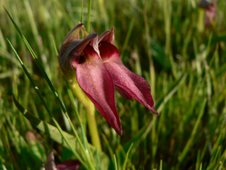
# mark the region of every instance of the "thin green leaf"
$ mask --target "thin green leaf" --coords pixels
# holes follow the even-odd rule
[[[198,127],[201,121],[201,119],[203,115],[206,112],[204,111],[206,104],[207,100],[205,99],[204,99],[201,105],[200,110],[198,116],[198,117],[195,124],[191,134],[183,150],[179,156],[178,159],[181,164],[183,162],[185,158],[192,146],[194,142],[196,133],[197,133]]]
[[[127,165],[130,154],[133,147],[133,143],[132,143],[129,148],[126,154],[126,156],[123,164],[123,168],[121,169],[125,170],[128,168],[126,167]]]
[[[17,107],[22,114],[28,119],[33,127],[38,129],[44,133],[46,133],[47,132],[50,138],[55,141],[61,144],[65,147],[73,151],[75,155],[81,162],[85,167],[87,164],[88,163],[83,161],[84,158],[88,159],[90,158],[87,158],[87,153],[84,153],[84,150],[82,150],[81,145],[78,141],[77,137],[74,136],[62,130],[59,125],[54,118],[54,120],[53,120],[57,127],[54,126],[39,119],[35,117],[24,108],[14,97],[14,102]],[[101,152],[96,150],[92,145],[88,144],[88,146],[92,153],[98,153],[98,156],[99,154],[103,163],[103,164],[107,166],[108,162],[108,160],[105,154]],[[83,154],[83,158],[81,157],[79,156]],[[92,167],[90,164],[89,167]],[[48,133],[47,131],[48,129]]]

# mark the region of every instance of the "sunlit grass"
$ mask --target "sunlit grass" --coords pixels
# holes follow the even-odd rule
[[[220,169],[226,168],[226,47],[226,31],[225,14],[226,2],[218,1],[217,15],[214,25],[208,29],[204,27],[203,11],[198,8],[195,1],[191,0],[185,2],[173,1],[131,1],[86,1],[40,0],[36,1],[22,0],[1,0],[0,5],[0,144],[0,169],[39,169],[43,167],[50,151],[56,150],[56,162],[72,159],[79,159],[82,164],[82,168],[91,169],[114,169]],[[117,106],[124,132],[123,136],[119,137],[107,124],[97,111],[96,114],[97,125],[101,144],[101,151],[94,147],[87,121],[87,107],[81,101],[73,89],[70,81],[62,72],[58,63],[58,50],[65,36],[71,28],[79,22],[83,22],[90,31],[100,33],[113,27],[116,34],[116,43],[121,53],[122,59],[126,66],[149,80],[156,103],[156,109],[160,112],[160,116],[156,117],[150,114],[144,107],[133,101],[128,101],[116,94]],[[4,8],[11,14],[11,21]]]

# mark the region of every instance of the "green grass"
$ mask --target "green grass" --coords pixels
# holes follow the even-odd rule
[[[39,0],[35,1],[27,0],[0,0],[0,169],[41,169],[44,165],[48,155],[52,150],[56,151],[56,162],[72,159],[78,159],[81,163],[81,169],[156,169],[163,170],[167,169],[212,170],[226,168],[226,34],[225,11],[226,5],[225,1],[218,1],[217,16],[215,22],[212,27],[205,29],[203,11],[198,8],[196,0],[182,1],[163,1],[145,0],[105,1],[101,0],[93,1],[87,1]],[[136,102],[127,100],[117,94],[117,106],[124,132],[122,137],[118,136],[108,125],[102,116],[97,112],[95,114],[101,146],[101,151],[94,141],[88,125],[89,121],[87,112],[93,109],[79,100],[79,92],[75,93],[69,79],[62,73],[58,61],[58,52],[64,38],[70,29],[79,22],[83,22],[90,32],[101,33],[114,26],[116,43],[121,53],[121,57],[125,65],[133,71],[145,77],[150,83],[155,100],[155,106],[161,114],[157,117],[152,115],[142,106]],[[10,13],[10,18],[5,9]]]

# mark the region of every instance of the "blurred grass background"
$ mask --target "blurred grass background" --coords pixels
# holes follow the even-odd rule
[[[121,53],[121,57],[125,65],[138,74],[142,75],[150,83],[160,116],[156,117],[152,115],[142,106],[134,101],[129,101],[117,95],[117,106],[125,134],[121,138],[113,132],[98,112],[96,116],[103,154],[109,160],[105,165],[103,161],[90,161],[96,169],[207,169],[224,169],[226,165],[226,27],[225,16],[226,2],[217,0],[217,13],[213,24],[207,28],[204,23],[204,10],[199,8],[197,0],[179,1],[175,0],[167,1],[141,0],[109,1],[99,0],[95,1],[31,0],[0,0],[0,6],[0,160],[0,169],[40,169],[46,161],[48,153],[54,149],[56,153],[56,162],[71,159],[78,159],[82,161],[81,169],[89,167],[84,152],[64,145],[64,139],[55,139],[63,133],[51,135],[41,128],[37,128],[31,119],[27,120],[13,102],[13,94],[21,105],[35,117],[56,127],[55,120],[67,134],[73,134],[73,129],[69,126],[56,97],[53,93],[46,78],[43,74],[44,70],[67,109],[68,114],[79,137],[86,148],[84,137],[91,143],[90,135],[87,125],[86,109],[72,92],[59,66],[58,59],[58,50],[65,36],[72,27],[82,21],[93,32],[101,33],[113,27],[115,31],[116,44]],[[43,68],[39,66],[9,18],[4,8],[8,10],[22,33],[26,38],[39,59]],[[32,83],[27,77],[16,58],[13,47],[18,54],[39,90],[40,98]],[[98,158],[99,153],[94,148],[94,152],[89,152],[92,158]],[[91,5],[90,15],[88,9]],[[8,42],[12,43],[13,49]],[[46,103],[45,107],[42,100]]]

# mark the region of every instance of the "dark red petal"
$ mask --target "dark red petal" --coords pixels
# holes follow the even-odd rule
[[[100,55],[101,57],[104,61],[109,59],[110,58],[112,60],[116,59],[117,61],[117,58],[120,58],[120,55],[118,50],[115,46],[108,42],[100,42],[99,45],[99,49]]]
[[[122,135],[122,130],[118,114],[116,110],[114,95],[114,87],[113,82],[102,61],[92,48],[90,48],[85,50],[85,53],[89,59],[89,61],[85,62],[82,64],[77,64],[76,67],[76,76],[78,83],[83,90],[95,105],[97,109],[111,126],[112,126],[119,135]],[[88,56],[91,55],[93,56]]]
[[[112,29],[110,30],[105,32],[99,36],[99,42],[103,42],[101,41],[105,42],[108,42],[112,44],[114,41],[114,29]]]
[[[56,165],[56,169],[59,170],[78,170],[80,166],[80,162],[77,160],[68,160],[61,163]]]
[[[116,47],[109,43],[105,43],[107,42],[101,44],[99,48],[101,57],[104,59],[104,64],[106,68],[112,77],[115,85],[119,88],[121,92],[125,92],[126,96],[128,96],[128,95],[142,104],[154,113],[157,113],[153,106],[154,106],[153,98],[152,97],[150,91],[150,87],[147,81],[139,75],[135,74],[126,68],[121,61],[119,57],[119,53]]]

